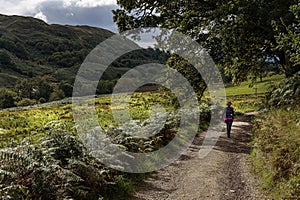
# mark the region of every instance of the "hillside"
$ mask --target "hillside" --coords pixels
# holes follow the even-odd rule
[[[0,15],[0,87],[13,87],[17,80],[21,78],[29,78],[46,75],[54,82],[67,81],[71,83],[75,76],[80,65],[88,54],[94,47],[107,38],[115,34],[104,29],[86,26],[80,26],[58,25],[56,24],[50,25],[41,20],[29,17],[11,16]],[[159,53],[149,49],[143,52],[135,52],[127,57],[122,57],[113,63],[104,75],[103,79],[111,80],[119,77],[130,68],[139,64],[139,58],[151,60],[156,60]]]
[[[42,21],[31,17],[10,16],[0,15],[0,86],[11,87],[19,78],[23,78],[39,76],[47,74],[53,76],[54,80],[60,81],[69,79],[75,75],[76,71],[88,53],[98,44],[105,39],[114,34],[110,31],[99,28],[84,26],[75,26],[49,25]]]

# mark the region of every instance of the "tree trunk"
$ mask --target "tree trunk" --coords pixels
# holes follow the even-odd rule
[[[293,66],[292,62],[290,62],[290,54],[286,51],[282,51],[279,57],[280,59],[280,63],[282,67],[282,69],[284,73],[286,78],[292,77],[293,75],[299,71],[300,71],[300,65]]]

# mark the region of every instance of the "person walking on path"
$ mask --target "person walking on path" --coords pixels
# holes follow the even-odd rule
[[[234,110],[231,106],[231,102],[228,102],[227,105],[228,106],[224,108],[223,114],[222,117],[223,115],[223,120],[226,124],[227,137],[230,138],[231,128],[233,123],[234,117],[235,115]]]

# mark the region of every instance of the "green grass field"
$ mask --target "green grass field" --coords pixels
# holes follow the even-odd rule
[[[269,87],[274,84],[275,84],[284,78],[284,76],[282,75],[272,75],[274,76],[264,77],[261,83],[260,81],[259,81],[255,83],[250,87],[251,83],[251,81],[247,81],[243,82],[239,85],[235,86],[229,86],[225,88],[226,93],[227,97],[227,101],[231,101],[233,106],[238,114],[260,110],[263,106],[264,103],[265,93],[269,91]]]
[[[18,108],[11,110],[6,110],[0,111],[0,141],[1,139],[0,147],[10,146],[15,142],[19,142],[26,137],[30,137],[34,139],[43,136],[44,130],[49,123],[56,122],[62,123],[68,131],[74,131],[74,125],[72,111],[72,104],[64,102],[62,105],[55,103],[46,104],[46,107],[35,107],[27,109]],[[253,88],[249,87],[250,82],[242,82],[239,86],[229,87],[226,88],[227,100],[232,102],[237,114],[254,111],[260,109],[264,97],[263,94],[271,84],[283,79],[281,75],[275,75],[275,76],[263,78],[263,82],[256,83],[254,87],[257,87],[259,94],[256,94]],[[152,105],[158,104],[162,104],[167,111],[174,110],[173,101],[175,97],[170,94],[158,92],[145,92],[143,93],[135,93],[133,97],[130,100],[130,112],[132,119],[143,120],[147,119]],[[110,95],[97,98],[95,107],[98,115],[99,123],[104,129],[115,124],[111,111],[110,100]],[[120,103],[116,106],[120,109],[124,107],[124,104]]]
[[[17,108],[0,111],[0,148],[7,147],[19,142],[24,138],[28,137],[34,140],[44,136],[45,130],[50,123],[58,123],[63,124],[64,128],[68,131],[74,132],[75,131],[73,119],[72,106],[71,104],[64,104],[54,103],[52,104],[45,104],[46,108],[42,106],[30,108]],[[175,109],[171,102],[174,97],[170,94],[157,92],[146,92],[144,93],[136,93],[130,98],[129,109],[131,118],[135,120],[145,120],[150,116],[149,113],[151,106],[158,103],[164,106],[167,112]],[[109,127],[109,125],[116,125],[111,111],[111,96],[103,96],[95,99],[95,109],[96,109],[100,126],[105,129]],[[120,101],[116,104],[114,109],[122,109],[125,107],[125,103]]]
[[[227,97],[229,97],[239,95],[254,95],[259,94],[266,93],[271,85],[283,79],[285,77],[282,75],[274,75],[272,76],[263,78],[262,82],[259,80],[255,83],[252,85],[251,86],[251,81],[247,81],[243,82],[239,85],[235,86],[230,86],[225,88],[226,93]]]

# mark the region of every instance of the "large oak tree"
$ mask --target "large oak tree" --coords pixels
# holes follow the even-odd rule
[[[234,82],[239,82],[250,76],[255,77],[259,76],[262,70],[278,65],[288,78],[300,69],[300,64],[293,61],[293,55],[297,54],[296,50],[287,45],[281,48],[279,46],[280,41],[283,41],[281,34],[288,34],[290,26],[295,30],[299,30],[299,20],[291,10],[292,5],[299,6],[299,0],[118,0],[117,2],[120,8],[114,11],[114,19],[118,26],[119,32],[139,27],[159,27],[171,29],[187,34],[199,42],[202,46],[208,50],[215,61],[220,67],[224,68],[226,73],[232,77]]]

